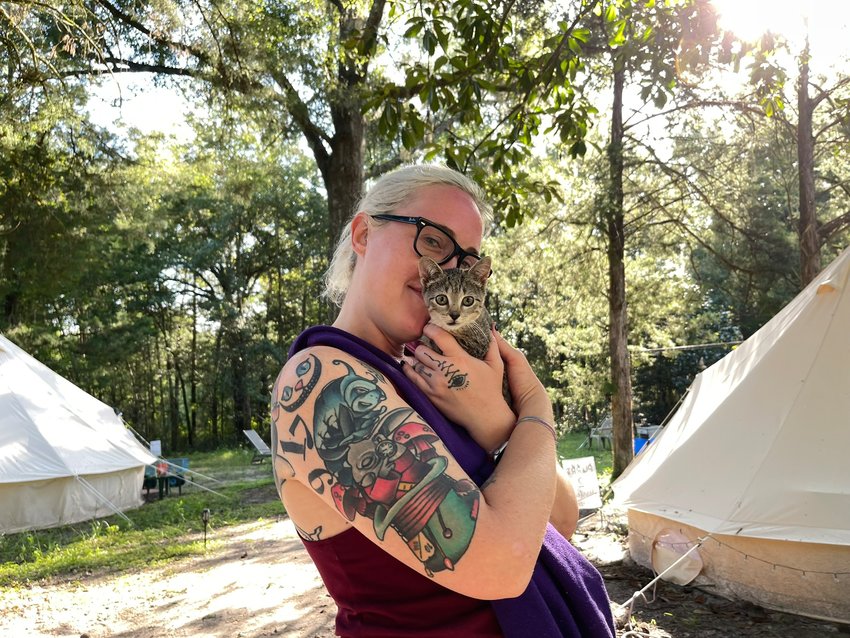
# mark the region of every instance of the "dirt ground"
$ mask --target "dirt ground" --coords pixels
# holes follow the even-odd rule
[[[618,623],[618,637],[624,638],[824,638],[850,636],[850,625],[837,624],[769,610],[741,601],[731,601],[693,587],[683,587],[660,581],[654,591],[647,592],[648,601],[639,598],[631,608],[632,621],[629,625],[628,607],[620,607],[653,580],[654,573],[636,564],[629,558],[626,541],[627,526],[624,512],[607,511],[597,514],[584,521],[572,541],[597,567],[603,576]]]
[[[245,524],[210,533],[213,542],[205,555],[180,560],[168,565],[120,575],[91,575],[15,590],[0,590],[0,638],[66,637],[71,638],[161,638],[184,637],[208,638],[260,637],[323,638],[333,636],[335,609],[290,522],[284,519]],[[697,590],[660,583],[653,603],[638,602],[633,609],[634,624],[619,627],[620,638],[761,637],[812,638],[850,636],[850,626],[837,625],[765,610],[751,605],[731,602]],[[595,515],[583,523],[573,542],[597,565],[605,578],[613,603],[623,603],[652,579],[651,573],[631,562],[626,555],[621,523]]]

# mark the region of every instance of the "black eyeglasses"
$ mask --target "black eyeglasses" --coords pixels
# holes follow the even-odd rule
[[[419,257],[426,256],[431,258],[441,266],[457,255],[459,267],[469,268],[482,258],[478,254],[464,250],[447,232],[432,222],[422,217],[412,217],[387,214],[372,215],[374,219],[385,221],[392,221],[415,225],[417,229],[414,241],[414,250]]]

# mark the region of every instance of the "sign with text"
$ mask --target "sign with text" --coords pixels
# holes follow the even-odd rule
[[[596,509],[602,507],[602,503],[597,476],[595,461],[593,456],[560,460],[560,467],[572,483],[580,509]]]

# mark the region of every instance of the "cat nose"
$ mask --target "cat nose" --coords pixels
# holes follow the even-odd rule
[[[456,312],[450,312],[449,315],[453,321],[456,321],[460,315],[460,313],[455,311]]]

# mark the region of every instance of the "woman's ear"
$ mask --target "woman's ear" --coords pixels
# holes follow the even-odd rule
[[[351,236],[352,248],[355,254],[362,257],[365,252],[369,229],[369,223],[368,214],[364,212],[360,212],[355,215],[351,222]]]

